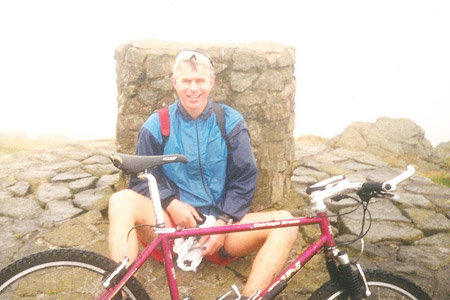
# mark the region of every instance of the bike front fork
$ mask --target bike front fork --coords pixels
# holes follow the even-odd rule
[[[371,295],[364,273],[360,265],[351,263],[348,256],[347,251],[341,251],[336,248],[329,252],[329,255],[326,256],[326,266],[331,280],[337,283],[346,290],[351,300],[361,300],[364,292],[364,298]]]

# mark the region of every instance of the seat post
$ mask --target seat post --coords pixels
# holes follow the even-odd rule
[[[164,228],[165,226],[162,207],[157,184],[155,177],[150,173],[145,173],[138,176],[141,179],[145,178],[148,182],[151,200],[152,200],[156,219],[156,228]]]

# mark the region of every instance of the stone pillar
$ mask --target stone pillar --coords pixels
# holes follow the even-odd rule
[[[216,76],[216,84],[210,96],[213,101],[226,104],[240,111],[244,116],[249,126],[254,151],[260,171],[253,209],[258,210],[267,208],[288,199],[293,161],[294,145],[293,141],[295,89],[294,65],[295,61],[295,48],[284,45],[262,42],[239,44],[194,44],[165,42],[153,40],[139,40],[125,43],[116,48],[115,58],[117,62],[118,112],[116,137],[118,151],[126,153],[134,153],[138,131],[142,124],[152,112],[175,101],[177,97],[170,81],[172,65],[176,55],[181,50],[190,49],[201,50],[213,59]]]

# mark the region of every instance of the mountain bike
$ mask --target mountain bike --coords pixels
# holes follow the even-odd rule
[[[138,174],[140,178],[148,181],[156,217],[156,224],[151,225],[158,237],[139,254],[135,261],[130,264],[127,257],[119,264],[99,254],[83,250],[69,249],[59,249],[40,252],[18,260],[0,271],[0,299],[122,299],[146,300],[150,298],[146,291],[134,275],[157,247],[161,247],[162,251],[170,296],[173,300],[193,300],[189,295],[181,296],[178,289],[173,261],[169,243],[173,239],[218,234],[296,226],[319,226],[321,234],[319,238],[313,242],[279,274],[267,288],[255,292],[249,299],[274,299],[285,289],[292,279],[305,265],[314,256],[322,252],[330,279],[313,293],[309,299],[431,299],[421,288],[403,277],[381,270],[365,270],[357,263],[351,261],[347,252],[338,248],[331,229],[326,204],[330,201],[339,201],[353,194],[363,208],[362,229],[358,238],[362,238],[367,232],[363,225],[371,217],[367,209],[370,199],[377,197],[398,197],[394,192],[398,184],[415,174],[415,168],[409,165],[407,170],[396,177],[385,182],[351,182],[343,176],[335,176],[315,184],[305,189],[310,198],[313,212],[310,216],[293,218],[288,220],[277,220],[245,224],[232,224],[218,227],[183,229],[165,227],[162,208],[155,177],[147,171],[167,163],[179,163],[188,161],[181,155],[141,156],[115,154],[110,156],[114,165],[129,174]],[[215,299],[240,299],[241,295],[235,285],[225,291],[228,291]]]

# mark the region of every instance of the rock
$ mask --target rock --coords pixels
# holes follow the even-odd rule
[[[389,247],[382,245],[378,246],[378,245],[366,242],[364,244],[364,253],[366,256],[378,258],[387,258],[391,257],[392,253],[391,249],[389,249]],[[340,236],[336,239],[339,243],[347,242],[348,241],[352,241],[356,238],[355,237],[354,235],[345,234]],[[357,253],[361,253],[361,243],[359,240],[355,242],[351,244],[350,243],[351,248],[355,249]]]
[[[0,178],[0,190],[6,189],[7,188],[11,186],[16,183],[16,180],[12,177],[2,177],[4,178]]]
[[[450,264],[449,264],[438,271],[437,270],[436,279],[436,288],[433,293],[434,299],[445,299],[449,297],[449,293],[448,288],[448,278],[450,278]]]
[[[432,150],[434,161],[444,166],[449,167],[450,167],[450,141],[445,143],[440,143],[438,146],[433,149]]]
[[[380,220],[381,221],[390,221],[398,223],[410,224],[412,222],[403,215],[401,211],[390,201],[386,199],[373,200],[373,198],[369,207],[372,220],[376,221]],[[362,220],[363,216],[363,210],[361,207],[353,213],[345,217],[345,218],[357,220]],[[351,208],[345,208],[340,211],[340,214],[344,214],[354,209]]]
[[[295,148],[295,160],[299,160],[309,156],[312,156],[316,154],[321,153],[325,150],[327,149],[327,147],[324,143],[318,142],[307,141],[301,140],[297,140]]]
[[[315,155],[314,160],[319,162],[322,164],[332,164],[340,162],[344,162],[344,161],[348,160],[348,158],[332,154],[331,152],[328,152],[324,153]]]
[[[433,246],[442,248],[446,248],[450,250],[450,232],[445,232],[447,233],[440,233],[429,236],[419,240],[414,243],[416,245],[422,245]]]
[[[93,155],[88,151],[67,151],[66,149],[62,149],[60,152],[61,156],[67,159],[72,160],[80,161],[84,160],[88,158]]]
[[[376,168],[375,166],[357,162],[351,161],[352,162],[347,162],[340,165],[345,168],[353,171],[368,170],[372,170]]]
[[[432,270],[436,270],[450,263],[450,250],[446,248],[441,248],[437,247],[427,246],[417,245],[419,246],[401,246],[399,250],[398,257],[399,261],[409,261],[417,263],[426,267]],[[430,255],[431,252],[434,255]]]
[[[375,156],[365,153],[360,153],[351,158],[357,162],[362,163],[362,164],[377,167],[383,167],[387,166],[387,163],[381,160],[376,158]],[[333,151],[334,152],[335,151],[342,150],[338,153],[342,156],[343,155],[349,155],[346,153],[344,154],[342,153],[345,149],[340,148]]]
[[[412,207],[427,208],[429,209],[433,207],[432,203],[428,200],[422,195],[418,194],[404,193],[400,193],[399,195],[399,199],[392,199],[392,200],[398,207],[403,208]]]
[[[319,181],[317,179],[310,176],[292,176],[291,178],[291,182],[294,186],[297,182],[300,186],[309,186]]]
[[[60,222],[71,219],[83,212],[83,210],[75,207],[69,202],[58,201],[52,200],[47,203],[48,208],[42,215],[40,223],[44,227],[51,227]]]
[[[69,171],[62,173],[59,174],[52,178],[51,182],[68,182],[83,178],[89,177],[92,176],[88,173],[87,173],[80,168],[76,168]]]
[[[368,145],[363,136],[362,132],[366,131],[370,124],[360,123],[362,122],[351,123],[353,124],[346,128],[344,132],[330,141],[334,147],[341,148],[345,148],[354,151],[364,151]]]
[[[275,69],[270,69],[272,70],[267,70],[262,73],[256,80],[253,85],[254,89],[258,90],[281,91],[283,90],[285,84],[284,81],[283,74],[279,71]],[[275,105],[272,109],[268,110],[265,112],[269,115],[271,111],[276,111],[277,109]],[[283,119],[289,113],[286,111],[283,116]]]
[[[13,223],[13,219],[7,217],[1,216],[0,217],[0,225],[11,225]]]
[[[241,72],[232,72],[230,75],[230,89],[235,92],[243,92],[252,85],[253,81],[259,76],[256,74],[251,75],[253,76],[249,76],[249,74]]]
[[[83,167],[84,170],[94,176],[99,177],[103,175],[108,175],[113,174],[118,172],[118,169],[111,164],[106,165],[100,164],[90,164],[92,165],[87,165]]]
[[[450,195],[450,188],[440,185],[412,185],[406,184],[402,186],[405,190],[416,194],[442,196],[449,197]]]
[[[401,243],[410,244],[419,239],[423,238],[424,236],[423,232],[411,226],[407,225],[391,223],[383,221],[372,222],[371,228],[367,235],[365,236],[365,240],[369,242],[374,244],[387,241],[399,242]],[[342,222],[348,232],[354,235],[358,235],[361,231],[361,222],[357,220],[351,219],[344,219]]]
[[[42,214],[43,210],[32,198],[18,197],[12,198],[0,198],[0,215],[2,215],[21,220],[37,218]]]
[[[89,189],[94,187],[98,179],[98,177],[90,176],[92,177],[88,177],[76,180],[71,182],[69,185],[70,190],[76,193]]]
[[[95,233],[84,225],[74,221],[69,221],[61,225],[58,229],[44,233],[41,236],[42,239],[54,246],[62,248],[67,247],[78,247],[83,245],[88,244],[95,240]]]
[[[115,174],[109,175],[105,175],[101,176],[99,180],[97,181],[96,186],[97,188],[105,186],[114,186],[119,183],[120,177],[119,173],[117,173]]]
[[[236,70],[247,71],[255,68],[258,69],[263,69],[265,65],[265,59],[263,55],[255,55],[255,54],[252,50],[243,48],[238,48],[234,53],[232,56],[233,64],[233,69]]]
[[[14,196],[18,196],[21,197],[26,196],[30,190],[30,186],[31,187],[29,183],[25,181],[19,181],[12,186],[8,187],[8,191],[10,191]]]
[[[370,170],[367,175],[367,180],[370,181],[382,182],[386,181],[387,178],[390,179],[395,177],[399,175],[404,170],[399,169],[395,169],[387,167],[382,167],[372,170]],[[406,186],[403,182],[402,187]]]
[[[59,173],[68,171],[75,168],[81,167],[82,165],[79,161],[73,160],[68,160],[70,161],[58,162],[57,162],[53,164],[44,166],[43,168],[44,170],[55,171]]]
[[[430,235],[441,232],[450,232],[450,220],[445,217],[444,215],[440,214],[436,214],[434,211],[417,208],[408,208],[403,211],[406,213],[407,217],[411,219],[416,225],[417,223],[417,228]]]
[[[9,199],[13,197],[13,196],[10,192],[6,191],[0,191],[0,199]]]
[[[14,236],[22,242],[25,242],[37,232],[39,231],[39,222],[37,218],[36,219],[24,220],[19,221],[15,220],[14,224],[10,224],[9,228],[7,227]]]
[[[19,181],[25,181],[29,183],[30,185],[34,185],[45,182],[49,182],[51,178],[52,178],[58,174],[54,171],[44,170],[36,168],[34,169],[29,169],[18,174],[14,177]]]
[[[302,167],[303,166],[296,168],[293,173],[294,176],[311,176],[315,178],[316,180],[316,182],[321,180],[327,178],[328,174],[324,172],[318,171],[314,169],[310,168]]]
[[[0,231],[0,239],[2,242],[0,253],[0,263],[1,265],[5,265],[9,263],[9,261],[13,259],[14,254],[17,250],[18,248],[17,246],[21,244],[15,237],[11,231],[3,229],[2,227],[2,231]]]
[[[74,205],[85,210],[101,210],[99,211],[105,210],[108,206],[109,197],[112,195],[113,191],[109,186],[104,186],[106,187],[102,187],[95,189],[90,189],[79,193],[75,195],[75,197],[73,201]]]
[[[37,189],[36,193],[38,201],[42,203],[48,203],[49,201],[58,200],[64,200],[71,199],[72,195],[66,185],[62,183],[43,183],[45,184],[40,184],[38,188]]]
[[[316,168],[320,171],[324,172],[330,175],[330,176],[341,175],[346,175],[355,172],[351,170],[340,165],[332,163],[328,164],[314,163],[312,164],[308,165]]]
[[[339,213],[341,211],[342,213],[347,212],[353,211],[358,204],[355,199],[350,198],[346,198],[339,201],[338,202],[334,201],[327,200],[325,203],[326,203],[328,209],[335,213]],[[360,219],[361,215],[355,216],[355,219]],[[347,207],[351,207],[350,209],[342,210],[345,208],[349,208]],[[357,196],[356,195],[352,195],[352,196],[357,198]]]
[[[101,214],[99,210],[90,210],[83,214],[78,217],[77,220],[78,222],[83,223],[87,225],[92,224],[98,224],[102,222],[104,222],[103,216]]]
[[[110,164],[111,162],[112,161],[108,158],[102,155],[94,155],[82,161],[82,163],[86,165],[97,164]]]
[[[355,151],[363,151],[379,157],[390,157],[415,156],[425,160],[431,160],[431,156],[432,144],[425,138],[425,131],[412,121],[408,119],[396,119],[383,117],[378,119],[375,123],[365,123],[359,122],[351,124],[342,134],[337,136],[330,141],[334,147],[341,147]]]

